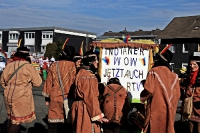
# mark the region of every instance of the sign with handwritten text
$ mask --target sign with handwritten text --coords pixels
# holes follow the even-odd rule
[[[143,89],[144,89],[142,83],[140,82],[146,78],[148,70],[149,58],[149,50],[145,50],[141,48],[131,48],[125,47],[123,48],[119,48],[109,49],[103,48],[102,51],[102,58],[101,56],[102,63],[102,67],[101,76],[102,82],[106,84],[110,78],[117,77],[120,81],[123,86],[128,90],[132,103],[139,103],[140,101],[140,94]]]

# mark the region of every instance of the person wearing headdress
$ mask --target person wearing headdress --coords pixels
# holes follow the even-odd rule
[[[82,66],[82,62],[83,56],[78,53],[76,53],[73,58],[73,60],[77,68],[81,67]]]
[[[4,98],[6,109],[8,115],[7,132],[10,133],[18,133],[19,128],[21,123],[27,123],[31,122],[36,119],[35,109],[34,105],[34,101],[32,91],[32,86],[40,87],[42,80],[40,76],[36,70],[30,63],[29,52],[30,50],[26,47],[18,47],[16,53],[14,54],[13,61],[6,65],[6,66],[1,76],[1,85],[3,86],[4,90]]]
[[[102,106],[102,110],[105,115],[105,117],[110,121],[107,123],[103,124],[103,132],[106,133],[118,133],[120,132],[120,128],[126,120],[128,113],[130,110],[130,101],[128,97],[128,92],[121,84],[118,78],[111,78],[105,87],[103,94],[103,100],[101,104]]]
[[[155,61],[154,65],[149,71],[147,75],[147,77],[144,84],[144,89],[141,93],[140,95],[140,99],[141,103],[143,103],[147,102],[146,111],[145,121],[144,126],[144,133],[175,133],[174,128],[174,124],[177,106],[178,105],[178,101],[180,97],[180,87],[178,75],[172,72],[171,69],[170,64],[169,64],[173,57],[173,55],[171,51],[165,48],[158,53],[156,55],[157,60]]]
[[[183,87],[185,87],[185,94],[185,98],[190,97],[193,95],[193,105],[192,114],[189,116],[184,116],[184,113],[183,116],[183,120],[185,119],[189,121],[189,123],[190,133],[192,133],[196,131],[198,133],[200,133],[200,56],[196,56],[190,55],[189,60],[187,75],[185,82],[185,86],[183,84]]]
[[[92,71],[91,72],[91,67],[92,65],[97,68],[98,61],[95,53],[91,51],[87,51],[83,56],[82,60],[83,64],[81,68],[78,70],[75,81],[75,87],[74,100],[75,100],[72,105],[72,120],[73,132],[76,133],[100,133],[100,123],[104,122],[108,122],[108,121],[104,116],[104,115],[100,109],[100,106],[98,98],[99,94],[98,87],[98,81],[96,77]]]
[[[46,101],[46,105],[50,106],[49,107],[48,112],[48,119],[49,125],[47,133],[54,133],[61,132],[59,128],[57,127],[61,126],[62,127],[66,120],[66,115],[64,112],[63,101],[64,101],[60,84],[59,79],[58,68],[60,72],[60,78],[62,82],[63,85],[64,97],[70,99],[69,92],[70,92],[70,88],[71,86],[74,82],[76,71],[75,62],[74,64],[73,59],[75,52],[75,48],[72,46],[66,45],[67,43],[65,42],[59,57],[59,61],[53,62],[48,71],[47,79],[46,80],[44,84],[44,87],[42,93],[44,97],[45,95]],[[70,132],[70,127],[67,127],[68,132]]]

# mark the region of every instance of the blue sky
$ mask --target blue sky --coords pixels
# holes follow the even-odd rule
[[[133,31],[141,29],[146,30],[153,30],[157,28],[164,29],[171,20],[175,17],[189,16],[200,15],[200,0],[134,0],[1,0],[0,7],[0,28],[28,27],[35,27],[54,26],[97,33],[98,35],[102,35],[105,32],[110,30],[116,32],[122,31],[125,27],[129,31]]]

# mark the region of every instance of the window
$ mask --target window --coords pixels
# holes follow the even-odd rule
[[[2,34],[0,34],[0,39],[2,39]]]
[[[172,69],[173,72],[174,70],[175,64],[174,63],[170,63],[170,65]]]
[[[18,33],[9,33],[9,39],[16,39],[14,40],[18,39],[19,35]]]
[[[187,68],[188,67],[188,63],[182,63],[182,68],[183,66]]]
[[[182,51],[184,53],[188,53],[189,49],[189,44],[187,43],[185,44],[183,44]]]
[[[169,50],[173,53],[175,53],[175,46],[171,46],[170,48],[169,46]]]
[[[198,52],[200,52],[200,44],[198,44]]]
[[[53,32],[49,32],[51,31],[47,32],[42,32],[42,39],[46,39],[53,38]]]
[[[35,33],[31,32],[29,33],[25,33],[25,38],[27,39],[31,39],[35,38]]]

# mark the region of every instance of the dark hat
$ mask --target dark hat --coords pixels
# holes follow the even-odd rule
[[[63,51],[62,51],[65,55],[66,56],[74,56],[75,52],[75,48],[72,46],[69,45],[65,46],[65,47]]]
[[[116,84],[121,85],[121,84],[119,79],[115,77],[116,78],[113,78],[109,79],[108,83],[106,84]]]
[[[83,59],[83,55],[82,57],[79,53],[76,53],[73,58],[74,63],[75,62],[81,59]]]
[[[29,52],[30,50],[26,47],[18,47],[15,54],[14,53],[14,57],[19,57],[27,60],[28,55],[29,57]]]
[[[167,62],[170,62],[171,61],[173,57],[173,53],[169,50],[166,50],[166,52],[162,54],[160,52],[160,57]]]
[[[200,62],[200,56],[193,56],[192,54],[189,58],[190,61]]]
[[[83,64],[87,66],[91,65],[93,61],[94,62],[96,60],[95,57],[97,57],[96,53],[92,51],[87,51],[89,52],[84,53],[83,60]]]
[[[160,50],[160,52],[156,54],[156,56],[157,58],[162,60],[163,61],[168,63],[172,60],[173,56],[173,53],[169,50],[167,49],[173,44],[169,44],[171,45],[168,45],[164,48]]]
[[[26,47],[18,47],[17,50],[17,52],[25,53],[29,53],[30,50]]]
[[[60,52],[59,60],[66,60],[73,61],[73,59],[75,52],[75,48],[73,46],[67,45],[66,45],[61,53]]]

